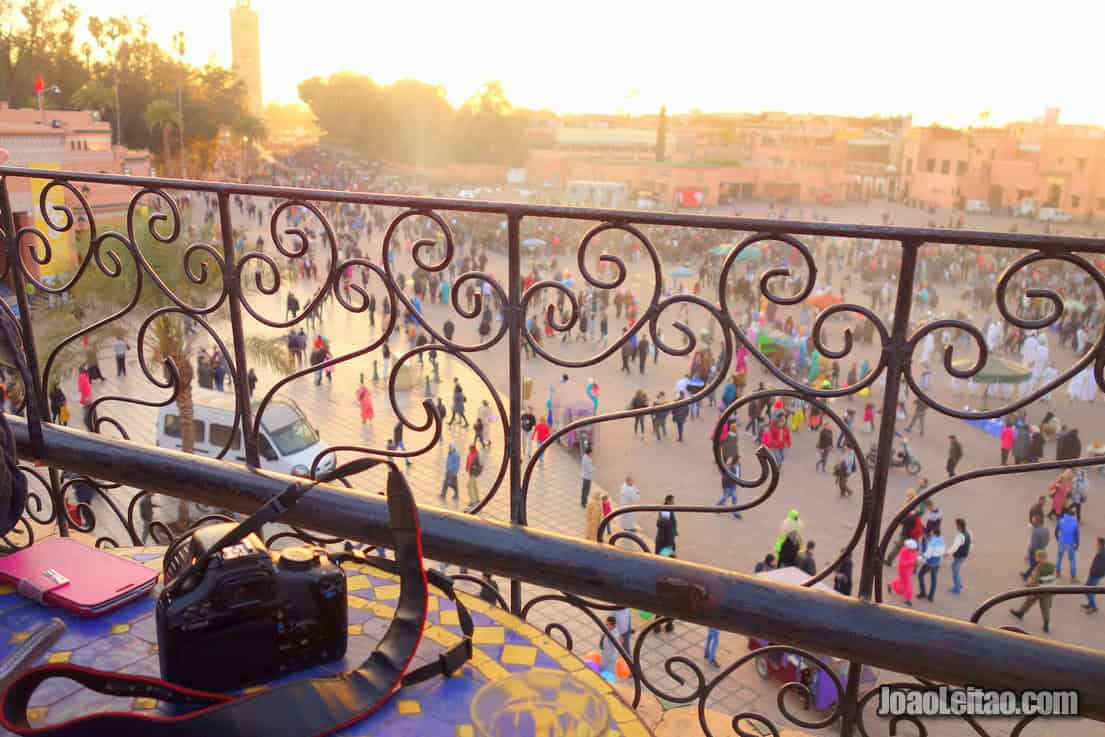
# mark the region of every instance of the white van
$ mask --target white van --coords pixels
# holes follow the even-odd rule
[[[1040,207],[1037,216],[1039,221],[1044,222],[1053,222],[1062,223],[1069,222],[1074,218],[1071,214],[1059,208],[1053,207]]]
[[[273,400],[265,409],[258,440],[262,469],[308,478],[313,460],[326,447],[319,434],[296,403],[290,400]],[[223,459],[231,462],[244,463],[246,458],[239,431],[234,431],[231,439],[235,410],[235,394],[204,390],[194,390],[194,453],[215,458],[229,440],[231,444]],[[157,420],[157,447],[181,449],[179,412],[175,402],[160,408]],[[327,454],[319,464],[319,471],[330,471],[335,465],[335,454]],[[255,412],[259,403],[254,403],[253,408]]]
[[[988,214],[992,211],[989,204],[986,200],[969,199],[971,200],[966,200],[964,210],[968,213]]]

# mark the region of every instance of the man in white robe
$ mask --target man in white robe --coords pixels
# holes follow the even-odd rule
[[[986,332],[986,345],[990,351],[996,351],[1002,337],[1002,328],[1000,322],[996,320],[991,320]]]

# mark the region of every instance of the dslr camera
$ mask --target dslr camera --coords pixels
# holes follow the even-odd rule
[[[165,563],[166,585],[157,603],[156,618],[161,677],[170,682],[198,689],[226,691],[276,678],[301,669],[343,658],[347,648],[347,596],[345,576],[322,547],[294,547],[270,552],[254,533],[217,551],[212,549],[236,526],[230,522],[203,526],[167,550]]]

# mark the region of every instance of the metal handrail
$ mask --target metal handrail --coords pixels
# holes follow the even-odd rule
[[[756,577],[700,564],[635,552],[518,525],[511,525],[431,507],[419,508],[425,555],[592,599],[652,611],[657,614],[799,647],[815,652],[951,684],[971,684],[985,688],[1077,690],[1083,716],[1105,720],[1105,653],[898,607],[872,603],[804,587],[774,584]],[[45,456],[36,460],[60,469],[247,514],[297,480],[289,476],[52,426],[45,429]],[[315,531],[386,548],[392,543],[385,498],[331,484],[320,484],[286,515],[286,522]],[[9,416],[20,452],[30,456],[30,440],[25,420]]]

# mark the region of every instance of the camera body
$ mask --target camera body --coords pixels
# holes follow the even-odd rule
[[[297,547],[271,553],[256,534],[249,534],[238,544],[230,545],[215,553],[203,570],[191,574],[170,596],[164,591],[157,603],[156,617],[161,677],[171,682],[196,689],[226,691],[277,678],[294,671],[343,658],[347,648],[347,594],[344,574],[321,547]],[[205,526],[195,531],[190,542],[190,562],[204,555],[235,525],[227,523]]]

